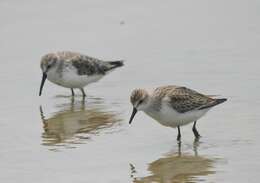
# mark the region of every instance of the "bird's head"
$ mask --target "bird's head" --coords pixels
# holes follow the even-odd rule
[[[146,109],[148,107],[149,103],[149,95],[147,91],[143,89],[135,89],[132,93],[130,99],[131,102],[133,106],[133,109],[132,114],[129,121],[129,123],[130,125],[134,117],[137,112],[138,111],[142,111]]]
[[[42,73],[42,79],[40,87],[39,96],[41,96],[42,91],[44,84],[49,72],[54,69],[55,69],[58,64],[56,63],[58,63],[58,59],[56,55],[51,53],[50,54],[44,55],[41,60],[41,64],[40,64],[43,75]]]

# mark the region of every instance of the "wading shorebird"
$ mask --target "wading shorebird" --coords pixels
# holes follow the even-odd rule
[[[226,101],[226,98],[215,99],[210,96],[204,95],[188,88],[179,86],[171,86],[167,86],[159,87],[150,92],[150,93],[144,89],[135,89],[132,93],[130,99],[133,106],[133,110],[129,123],[130,125],[137,111],[142,111],[157,121],[161,124],[168,127],[178,128],[177,140],[180,141],[181,137],[180,126],[182,126],[194,122],[192,130],[197,140],[200,136],[200,135],[196,128],[196,124],[197,120],[207,113],[211,108]]]
[[[74,88],[77,88],[81,90],[83,97],[87,96],[86,95],[83,88],[87,85],[91,83],[95,82],[99,80],[111,71],[118,67],[123,66],[123,60],[115,61],[104,61],[75,52],[63,51],[64,52],[51,53],[47,54],[42,57],[40,65],[43,73],[40,87],[39,96],[41,96],[43,87],[45,82],[46,78],[50,81],[58,85],[66,88],[70,88],[73,96],[74,96]]]

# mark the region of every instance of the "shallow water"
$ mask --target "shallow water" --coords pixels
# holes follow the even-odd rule
[[[259,64],[260,30],[259,16],[260,5],[258,1],[187,1],[183,2],[173,1],[156,2],[146,1],[76,1],[66,2],[58,0],[48,1],[14,1],[0,1],[0,50],[1,111],[0,126],[0,181],[5,183],[18,182],[88,182],[95,183],[112,182],[156,182],[160,183],[185,182],[258,182],[260,166],[259,156],[260,148],[259,138],[260,102]],[[229,101],[212,110],[198,122],[198,129],[202,137],[197,143],[194,139],[190,124],[182,128],[182,143],[178,144],[176,140],[177,130],[162,126],[141,112],[137,114],[131,126],[128,123],[131,112],[129,96],[133,88],[161,86],[167,84],[184,85],[207,94],[215,94],[227,97]],[[105,60],[126,59],[126,66],[111,73],[99,82],[86,88],[87,98],[83,102],[79,91],[74,100],[70,97],[70,90],[56,86],[47,81],[41,98],[37,96],[41,78],[41,72],[39,66],[40,57],[45,53],[58,50],[69,50],[76,51]]]

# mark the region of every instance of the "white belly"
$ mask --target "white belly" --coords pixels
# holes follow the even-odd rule
[[[204,115],[206,114],[206,113],[209,109],[200,110],[196,110],[189,112],[183,113],[179,113],[171,108],[165,105],[163,105],[160,111],[146,111],[144,112],[153,118],[161,124],[165,126],[173,127],[182,126],[190,123],[196,121]]]
[[[95,82],[99,80],[104,76],[102,75],[95,75],[91,76],[83,75],[78,75],[75,71],[71,70],[63,70],[65,71],[61,74],[57,72],[53,71],[48,72],[47,77],[48,80],[58,85],[68,88],[82,88],[87,85],[91,83]]]

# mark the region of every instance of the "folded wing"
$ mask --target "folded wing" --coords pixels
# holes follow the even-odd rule
[[[183,113],[194,110],[200,110],[212,107],[226,101],[226,99],[214,99],[202,94],[188,88],[184,87],[180,87],[173,89],[168,95],[169,101],[169,105],[178,112],[181,113]]]

